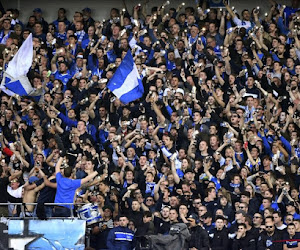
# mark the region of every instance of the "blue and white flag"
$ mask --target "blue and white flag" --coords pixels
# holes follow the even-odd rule
[[[27,76],[26,76],[32,64],[33,56],[33,51],[32,34],[30,34],[24,42],[12,60],[8,63],[8,67],[4,73],[0,88],[4,92],[9,95],[14,95],[16,94],[22,96],[26,96],[33,92],[33,89],[29,80]]]
[[[129,50],[111,79],[110,80],[107,86],[113,93],[113,94],[119,98],[122,103],[126,104],[139,98],[143,96],[144,90],[141,78],[138,72],[137,68],[135,64],[130,50]]]

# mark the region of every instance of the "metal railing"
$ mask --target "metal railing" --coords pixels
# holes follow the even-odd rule
[[[18,218],[16,219],[23,218],[37,218],[35,217],[26,217],[26,212],[28,212],[25,207],[28,205],[32,205],[35,206],[39,203],[0,203],[0,206],[7,206],[7,209],[9,205],[19,206],[21,207],[21,211],[20,215],[23,215],[21,216],[7,216],[10,218]],[[70,214],[71,216],[65,218],[78,218],[74,216],[73,206],[78,205],[83,205],[86,203],[75,203],[77,204],[71,203],[43,203],[44,206],[65,206],[65,205],[69,206]],[[57,217],[50,217],[53,218],[59,218]],[[1,213],[0,216],[1,218]],[[58,217],[61,218],[63,217]],[[32,213],[31,211],[30,213]]]

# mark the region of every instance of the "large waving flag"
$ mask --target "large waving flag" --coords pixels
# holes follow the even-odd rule
[[[32,64],[33,56],[33,51],[32,34],[30,34],[20,48],[12,60],[8,63],[8,67],[4,73],[2,82],[1,83],[0,89],[6,93],[6,94],[11,95],[17,94],[21,96],[26,96],[33,92],[33,89],[29,80],[27,76],[26,76]]]
[[[130,50],[129,50],[111,79],[110,80],[107,86],[120,100],[122,103],[126,104],[139,98],[143,95],[144,91],[143,84],[134,61]]]

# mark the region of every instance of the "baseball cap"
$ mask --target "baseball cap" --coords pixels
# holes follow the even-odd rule
[[[176,93],[182,93],[180,94],[184,95],[184,90],[180,88],[179,87],[176,91]]]
[[[87,7],[85,8],[81,11],[91,13],[91,9]]]
[[[42,13],[42,12],[41,8],[35,8],[33,11],[33,12]]]
[[[293,201],[289,201],[286,206],[291,206],[296,207],[294,202]]]
[[[31,184],[36,181],[40,179],[39,178],[35,176],[31,176],[29,179],[29,184]]]
[[[187,217],[193,219],[197,221],[199,218],[194,212],[193,214],[189,215],[189,217]]]
[[[194,173],[192,169],[190,168],[189,168],[185,170],[184,173],[184,174],[189,173]]]

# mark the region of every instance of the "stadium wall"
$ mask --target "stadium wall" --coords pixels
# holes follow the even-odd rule
[[[65,1],[59,0],[1,0],[2,3],[5,9],[8,8],[16,8],[20,10],[20,20],[25,23],[27,23],[28,16],[32,15],[32,10],[35,8],[41,8],[43,12],[43,15],[46,21],[50,23],[57,18],[57,12],[58,8],[63,7],[67,10],[67,16],[70,21],[72,20],[73,13],[78,10],[82,10],[83,8],[88,7],[92,9],[92,15],[95,20],[101,20],[109,17],[109,10],[113,7],[119,8],[123,8],[123,0],[97,0],[99,1],[91,0],[63,0]],[[230,0],[230,5],[235,6],[239,13],[246,8],[253,8],[257,6],[261,6],[262,13],[268,12],[270,8],[270,5],[268,1],[258,0],[252,0],[251,2],[244,0]],[[171,5],[176,6],[182,2],[185,2],[187,6],[190,5],[194,6],[196,1],[194,0],[171,0]],[[125,0],[128,9],[131,10],[134,6],[143,1],[135,0],[130,0],[132,1]],[[148,6],[149,14],[151,6],[156,6],[160,5],[166,1],[149,0]],[[282,0],[277,3],[289,4],[291,2]]]

